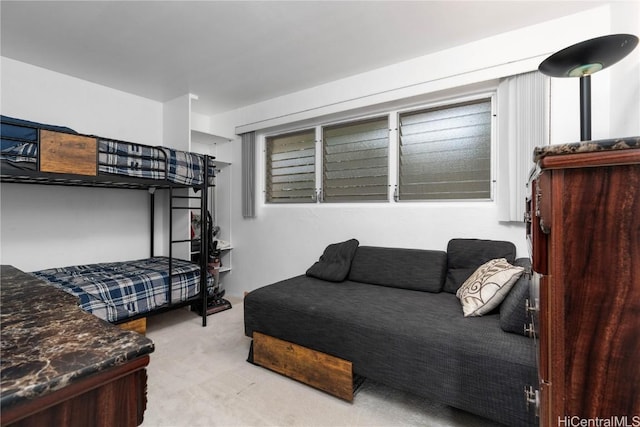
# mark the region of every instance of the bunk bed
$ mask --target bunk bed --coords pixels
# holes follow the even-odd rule
[[[214,186],[215,166],[213,157],[159,146],[151,146],[78,133],[69,128],[1,116],[0,182],[30,184],[115,188],[147,191],[150,201],[150,257],[138,260],[47,269],[30,273],[77,297],[80,307],[109,322],[125,326],[137,324],[150,315],[185,306],[209,307],[214,294],[209,293],[216,288],[215,277],[208,270],[210,245],[198,242],[208,242],[211,237],[207,227],[200,227],[199,235],[173,240],[173,212],[179,210],[199,211],[200,218],[207,218],[209,188]],[[154,238],[156,201],[155,196],[157,190],[169,191],[169,209],[168,256],[154,256]],[[173,246],[178,243],[189,244],[191,249],[197,247],[199,252],[186,261],[175,256]],[[207,310],[201,310],[202,326],[207,324]]]

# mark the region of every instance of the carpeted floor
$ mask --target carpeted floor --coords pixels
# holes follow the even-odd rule
[[[234,304],[232,309],[209,316],[207,328],[201,328],[201,319],[194,313],[184,310],[177,310],[149,318],[147,336],[154,341],[156,348],[148,368],[148,403],[143,427],[164,426],[451,426],[494,427],[495,423],[452,408],[401,392],[367,380],[357,393],[353,403],[348,403],[295,381],[246,362],[250,341],[243,333],[243,310],[242,301],[231,299]]]

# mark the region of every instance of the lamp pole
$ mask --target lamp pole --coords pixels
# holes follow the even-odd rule
[[[580,129],[581,141],[591,141],[591,88],[590,75],[585,75],[580,78]]]

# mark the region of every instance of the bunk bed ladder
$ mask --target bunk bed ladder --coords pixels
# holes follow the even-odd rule
[[[150,213],[150,257],[154,258],[155,254],[155,241],[154,237],[155,233],[155,194],[156,188],[151,186],[148,190],[150,196],[149,200],[150,206],[149,215]]]
[[[202,326],[207,326],[207,312],[206,308],[208,303],[207,299],[208,295],[207,283],[209,252],[209,240],[207,222],[208,205],[209,173],[208,167],[204,167],[204,183],[194,190],[194,195],[189,195],[189,188],[177,187],[180,191],[176,194],[174,186],[169,186],[169,198],[170,202],[169,215],[169,286],[167,298],[170,307],[173,305],[172,295],[173,287],[173,244],[190,244],[189,251],[191,257],[191,246],[192,240],[190,235],[188,239],[173,239],[173,210],[181,210],[191,212],[195,210],[199,210],[201,219],[199,264],[200,270],[200,295],[202,307]],[[209,165],[209,156],[205,156],[205,165]],[[191,206],[190,201],[197,201],[197,206]]]
[[[209,235],[208,218],[208,213],[209,173],[209,156],[204,155],[204,181],[200,189],[200,216],[201,220],[200,235],[200,254],[199,258],[200,266],[200,287],[202,310],[201,308],[202,324],[203,327],[207,326],[208,286],[208,266],[210,254],[209,253],[209,240],[213,237]]]
[[[208,264],[210,255],[209,252],[209,240],[213,237],[209,235],[208,218],[208,207],[209,177],[209,156],[205,155],[204,162],[205,162],[204,173],[204,182],[200,190],[200,213],[201,217],[200,238],[200,285],[202,309],[201,312],[203,328],[207,325],[208,287]]]

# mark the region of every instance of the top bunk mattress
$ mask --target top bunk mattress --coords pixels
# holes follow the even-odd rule
[[[15,175],[23,171],[66,173],[85,175],[105,175],[162,181],[173,184],[188,186],[199,186],[205,183],[205,163],[208,158],[208,171],[209,185],[213,185],[215,170],[213,157],[157,146],[151,146],[94,136],[81,135],[69,128],[27,121],[1,115],[1,144],[0,157],[3,178],[6,174]],[[73,169],[56,169],[62,163],[72,164]],[[61,159],[52,161],[50,156],[52,152]],[[47,150],[48,145],[54,148]]]

